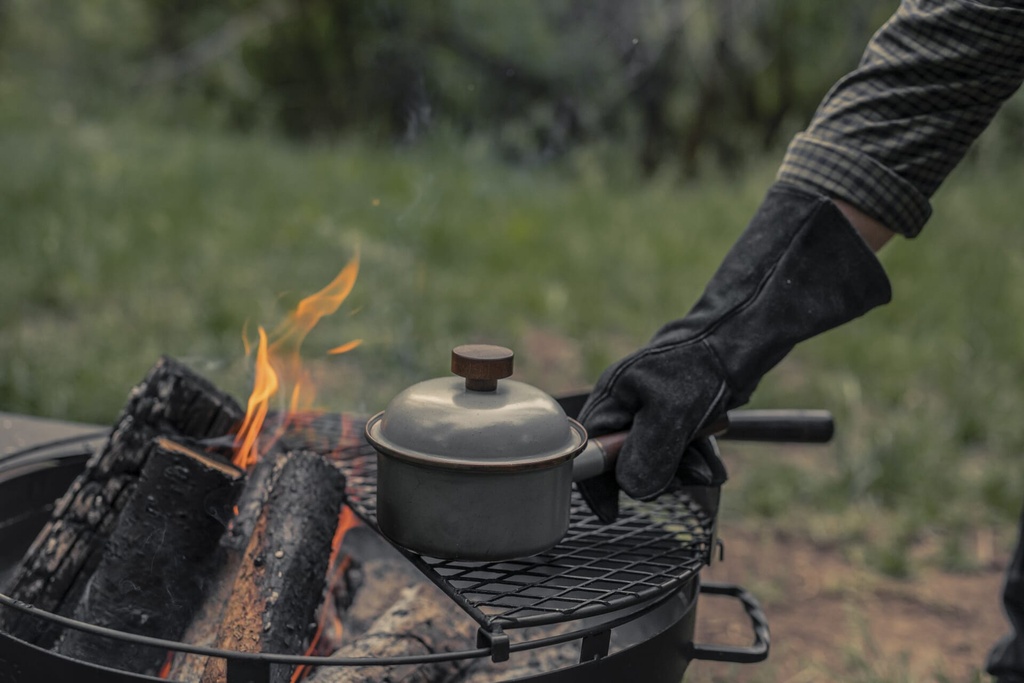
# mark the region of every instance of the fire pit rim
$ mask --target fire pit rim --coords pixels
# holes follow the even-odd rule
[[[494,656],[495,646],[420,655],[407,655],[388,657],[342,657],[264,653],[249,653],[144,636],[84,622],[37,608],[0,592],[0,605],[18,610],[38,618],[52,621],[73,629],[125,642],[161,648],[181,653],[215,657],[227,660],[279,664],[322,666],[341,666],[422,664]],[[688,584],[682,584],[671,592],[642,605],[625,608],[618,617],[562,634],[526,640],[510,645],[508,652],[518,652],[570,642],[621,626],[642,617],[675,599]],[[17,641],[28,647],[37,647],[1,631],[3,636]]]

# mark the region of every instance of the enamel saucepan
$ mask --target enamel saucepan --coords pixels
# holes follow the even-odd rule
[[[555,399],[535,387],[508,378],[513,372],[513,352],[501,346],[463,345],[452,350],[452,377],[427,380],[404,390],[366,424],[366,436],[377,452],[377,516],[380,530],[398,545],[431,557],[494,561],[538,554],[556,545],[568,529],[571,484],[612,469],[626,433],[615,434],[589,439],[583,426],[567,416]],[[766,441],[827,442],[833,434],[832,417],[825,411],[737,411],[732,411],[703,432],[705,436]]]

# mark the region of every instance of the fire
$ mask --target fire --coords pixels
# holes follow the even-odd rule
[[[165,662],[159,671],[157,677],[161,679],[167,679],[170,674],[174,658],[174,652],[168,652]]]
[[[255,365],[254,387],[248,399],[246,416],[236,438],[234,464],[241,468],[247,468],[253,464],[258,457],[256,442],[268,411],[270,399],[276,394],[279,388],[279,380],[269,356],[267,335],[261,326],[258,331],[259,337]]]
[[[315,388],[309,371],[303,365],[300,350],[304,339],[322,318],[336,312],[353,288],[359,269],[358,254],[342,269],[332,282],[318,292],[301,300],[295,309],[269,336],[263,327],[259,327],[255,362],[254,385],[248,400],[245,418],[235,438],[234,465],[244,469],[251,467],[259,458],[259,439],[269,411],[271,401],[282,391],[288,396],[286,418],[278,427],[279,432],[286,424],[288,416],[313,408],[315,397]],[[347,352],[358,346],[362,341],[357,339],[331,349],[328,354],[335,355]],[[249,343],[244,334],[247,355],[250,350]]]

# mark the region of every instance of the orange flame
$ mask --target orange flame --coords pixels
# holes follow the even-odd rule
[[[267,334],[261,326],[258,331],[259,339],[255,364],[254,386],[248,400],[246,416],[235,440],[236,451],[233,463],[240,468],[247,468],[253,464],[258,457],[256,442],[268,411],[270,400],[279,388],[278,376],[269,357]]]
[[[170,676],[174,658],[174,652],[172,651],[167,654],[165,662],[157,674],[157,678],[166,679]]]
[[[287,415],[312,408],[315,400],[315,388],[309,371],[303,366],[300,350],[304,339],[322,318],[337,311],[353,288],[359,269],[358,254],[342,269],[332,282],[318,292],[301,300],[298,305],[270,336],[260,327],[255,364],[254,385],[248,401],[245,419],[235,438],[235,454],[233,461],[236,466],[247,469],[259,459],[259,437],[268,413],[271,400],[283,386],[288,390]],[[332,355],[346,352],[358,346],[362,340],[354,340],[328,351]]]

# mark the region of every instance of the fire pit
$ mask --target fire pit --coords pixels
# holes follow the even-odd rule
[[[273,672],[301,665],[316,667],[420,665],[438,661],[487,660],[504,663],[515,677],[507,680],[562,681],[619,681],[631,677],[654,682],[677,683],[693,659],[756,663],[768,655],[768,628],[755,600],[738,587],[700,584],[699,572],[716,554],[715,521],[718,503],[717,488],[672,493],[652,503],[629,503],[616,523],[605,527],[592,517],[577,494],[573,492],[570,531],[555,548],[538,556],[501,562],[472,562],[431,558],[399,549],[406,559],[451,599],[452,613],[464,612],[478,624],[476,642],[466,642],[461,649],[424,655],[371,658],[335,658],[236,652],[117,632],[46,612],[0,595],[0,609],[30,614],[42,627],[49,624],[106,637],[123,644],[141,644],[224,659],[228,683],[271,681]],[[61,496],[105,437],[92,428],[0,415],[0,443],[22,440],[0,458],[0,586],[49,516],[54,500]],[[152,676],[109,669],[32,645],[8,633],[0,632],[0,682],[69,680],[89,682],[161,680]],[[693,644],[697,599],[700,592],[730,595],[742,601],[753,623],[754,643],[751,647],[707,646]],[[366,444],[335,457],[347,480],[348,504],[370,529],[375,528],[376,461],[373,450]],[[523,674],[516,662],[566,643],[577,643],[576,664]],[[332,440],[323,428],[294,435],[309,450]],[[574,414],[580,402],[578,396],[563,401],[567,414]]]

